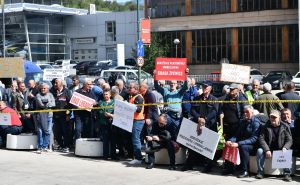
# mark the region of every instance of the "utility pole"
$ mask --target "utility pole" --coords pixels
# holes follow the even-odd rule
[[[140,39],[139,28],[140,25],[139,22],[140,24],[139,19],[139,0],[137,0],[137,41],[141,40]],[[141,66],[138,66],[138,82],[140,86],[141,83]]]
[[[4,10],[5,4],[5,0],[2,0],[2,30],[3,32],[2,37],[3,51],[3,58],[7,57],[6,56],[6,52],[5,45],[6,45],[5,38],[6,40],[5,36],[6,38],[5,33],[5,14]]]

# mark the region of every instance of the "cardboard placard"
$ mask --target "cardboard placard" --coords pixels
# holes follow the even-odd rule
[[[219,140],[219,134],[205,127],[202,130],[202,132],[199,136],[197,133],[197,124],[185,118],[184,118],[181,124],[181,125],[177,139],[177,142],[182,144],[187,147],[204,156],[212,160],[213,160]]]
[[[272,158],[272,169],[292,168],[292,156],[293,150],[287,150],[283,152],[284,151],[281,150],[277,151],[273,151]]]
[[[52,79],[56,78],[61,79],[63,80],[65,76],[64,71],[66,70],[60,69],[54,68],[56,69],[44,69],[43,78],[44,81],[52,81]]]
[[[80,108],[92,108],[95,102],[95,100],[93,99],[76,92],[74,92],[71,98],[70,102],[71,104],[76,106]],[[90,111],[89,109],[88,111]]]
[[[251,67],[249,66],[238,65],[222,63],[221,76],[221,81],[237,83],[245,84],[249,84],[250,82],[250,71]]]
[[[187,78],[186,67],[187,69],[187,59],[185,58],[156,58],[155,65],[155,70],[156,70],[154,78],[156,80],[178,80],[185,81]]]
[[[12,58],[0,58],[0,78],[8,78],[19,77],[24,78],[25,76],[24,64],[24,60],[22,58],[18,57],[14,57]]]
[[[118,100],[115,100],[114,111],[113,123],[112,124],[118,127],[131,133],[132,131],[133,123],[134,113],[136,110],[136,105],[126,102]]]
[[[11,125],[11,114],[9,113],[0,113],[0,125]]]

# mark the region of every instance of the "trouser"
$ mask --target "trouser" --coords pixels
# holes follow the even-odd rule
[[[40,149],[44,149],[49,147],[50,139],[50,135],[52,131],[53,122],[52,121],[52,117],[48,117],[47,122],[47,128],[43,128],[42,124],[40,123],[38,123],[37,128],[38,144],[38,148]]]
[[[21,133],[22,129],[22,126],[14,126],[0,125],[0,147],[2,146],[6,146],[6,140],[7,134],[17,135]]]
[[[262,148],[259,148],[257,151],[256,156],[258,172],[256,173],[263,174],[264,174],[264,169],[265,157],[265,153]],[[285,168],[284,171],[284,175],[289,175],[291,172],[291,170],[287,168]]]
[[[115,158],[116,158],[116,140],[115,138],[117,137],[116,132],[116,127],[111,125],[100,125],[101,133],[102,133],[103,147],[103,157],[106,158],[110,158],[108,157]]]
[[[54,132],[55,138],[59,146],[64,148],[65,147],[70,147],[71,143],[71,133],[70,135],[71,127],[70,122],[66,121],[66,115],[62,115],[58,116],[55,116],[54,119]]]
[[[161,149],[162,148],[166,148],[167,149],[170,161],[170,165],[173,166],[175,165],[175,150],[171,140],[166,141],[160,142]],[[148,159],[149,163],[155,163],[155,153],[153,152],[149,153],[148,154]]]
[[[93,138],[94,136],[94,126],[92,117],[89,113],[89,115],[75,115],[75,139],[81,138]]]
[[[140,160],[142,160],[141,147],[141,141],[140,137],[144,124],[144,120],[134,120],[133,124],[132,133],[132,137],[133,151],[135,159]]]
[[[252,145],[241,145],[239,146],[239,150],[241,161],[241,167],[243,171],[248,171],[248,167],[250,158],[250,152],[251,154],[254,149],[254,146]]]
[[[22,132],[26,133],[30,133],[35,131],[35,127],[32,116],[33,116],[32,114],[30,118],[28,118],[24,116],[21,117],[21,121],[23,126]]]
[[[226,124],[224,121],[223,129],[223,133],[226,141],[233,137],[237,130],[239,126],[239,122],[235,123],[230,123],[226,122]]]
[[[188,149],[188,156],[185,163],[186,166],[193,167],[195,165],[199,164],[203,164],[204,162],[204,157],[198,153],[190,149]]]

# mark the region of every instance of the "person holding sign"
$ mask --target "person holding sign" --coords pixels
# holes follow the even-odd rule
[[[2,126],[0,122],[0,148],[3,147],[5,147],[7,134],[11,134],[16,135],[20,134],[22,130],[22,123],[19,118],[17,112],[9,107],[8,107],[4,101],[0,101],[0,114],[3,113],[9,113],[11,119],[7,118],[4,119],[8,119],[7,121],[10,121],[10,123],[3,125]]]
[[[290,127],[280,119],[280,112],[277,110],[271,110],[270,115],[270,119],[262,129],[260,134],[259,137],[259,147],[260,147],[257,151],[256,158],[257,156],[257,163],[258,171],[256,177],[258,179],[262,179],[264,176],[264,166],[265,158],[272,158],[272,152],[276,150],[282,150],[282,152],[286,152],[285,151],[290,149],[292,145],[293,142]],[[287,181],[292,181],[290,169],[284,169],[284,180]]]
[[[197,123],[198,123],[198,131],[200,135],[201,133],[202,127],[206,127],[216,132],[217,132],[217,122],[216,118],[218,111],[218,104],[209,102],[205,103],[206,102],[203,102],[199,103],[192,103],[191,112],[192,120]],[[199,161],[201,158],[205,163],[205,168],[201,171],[206,173],[210,171],[212,167],[212,163],[204,158],[199,154],[194,151],[189,149],[188,152],[189,154],[185,164],[183,168],[181,169],[182,171],[191,170],[196,161]],[[212,86],[212,82],[210,81],[205,81],[202,85],[203,89],[203,93],[195,98],[194,101],[215,101],[218,99],[211,94]],[[218,154],[216,158],[222,157]]]
[[[140,93],[139,95],[139,87],[137,83],[133,82],[131,82],[129,88],[129,103],[137,105],[136,111],[134,114],[133,126],[132,131],[132,138],[133,150],[135,159],[129,162],[130,165],[137,165],[142,163],[141,143],[141,134],[144,124],[144,99]]]
[[[248,170],[248,166],[250,158],[250,154],[255,148],[260,131],[260,124],[261,126],[259,119],[254,116],[254,108],[250,105],[246,105],[244,108],[244,119],[240,121],[239,127],[235,135],[231,138],[225,143],[226,147],[231,147],[240,149],[239,150],[239,151],[241,159],[241,164],[242,172],[238,175],[238,179],[239,178],[249,177]],[[233,166],[227,163],[227,165],[224,165],[228,168],[224,172],[232,173],[233,167]]]

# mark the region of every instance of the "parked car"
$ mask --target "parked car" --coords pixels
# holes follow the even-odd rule
[[[128,66],[136,66],[136,59],[134,58],[128,58],[126,59],[125,60],[125,65]]]
[[[60,68],[73,69],[77,64],[77,62],[73,60],[67,59],[60,59],[62,60],[57,60],[53,63],[53,67],[56,68]]]
[[[269,82],[272,86],[273,89],[281,89],[283,88],[285,83],[291,81],[292,79],[292,75],[287,71],[270,71],[262,80],[263,83],[265,83]]]
[[[39,66],[44,72],[44,69],[53,69],[53,66],[49,64],[37,64],[37,66]]]
[[[117,69],[111,69],[109,70],[102,70],[101,73],[100,78],[106,79],[104,80],[108,82],[113,81],[114,81],[117,79],[122,79],[125,81],[126,85],[128,85],[132,82],[138,82],[138,70]],[[154,86],[154,80],[151,74],[148,73],[142,70],[141,71],[141,82],[146,82],[150,88]]]
[[[127,65],[123,66],[116,66],[112,68],[109,69],[119,69],[132,70],[137,70],[139,69],[135,66],[130,66]]]
[[[256,79],[260,81],[262,81],[263,77],[264,77],[262,73],[257,69],[251,69],[250,72],[250,82],[251,84],[253,80]]]
[[[88,65],[87,74],[90,75],[100,75],[101,71],[104,70],[105,70],[116,67],[117,65],[117,60],[106,60],[102,61],[99,61],[95,63],[91,63]]]
[[[76,67],[76,74],[78,75],[83,74],[87,74],[88,66],[89,65],[91,64],[89,63],[95,64],[98,62],[96,61],[85,61],[78,63]]]
[[[295,88],[297,89],[300,89],[300,72],[297,72],[295,76],[293,76],[292,82],[296,83],[295,84]]]

